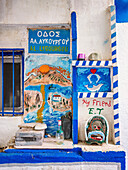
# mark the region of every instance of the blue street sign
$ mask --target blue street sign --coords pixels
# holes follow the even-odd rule
[[[50,30],[36,29],[29,29],[28,49],[28,52],[31,53],[36,53],[53,54],[70,54],[70,30],[60,29],[58,30],[54,29]]]

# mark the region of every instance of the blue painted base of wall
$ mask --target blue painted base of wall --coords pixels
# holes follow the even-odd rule
[[[95,152],[85,152],[80,148],[75,148],[73,149],[38,149],[40,150],[34,149],[8,149],[1,153],[0,154],[0,164],[13,163],[44,163],[63,162],[110,162],[121,163],[121,170],[125,170],[125,153],[124,151],[120,151],[114,152],[116,151],[102,152],[101,151]]]

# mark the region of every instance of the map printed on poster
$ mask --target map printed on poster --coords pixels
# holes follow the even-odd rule
[[[60,29],[56,30],[56,29],[47,30],[39,29],[29,29],[28,34],[29,34],[28,45],[28,52],[31,53],[36,53],[53,54],[70,54],[70,30]]]
[[[76,82],[77,86],[77,90],[80,92],[110,92],[111,90],[111,72],[110,68],[105,68],[101,67],[99,68],[93,67],[89,68],[91,67],[87,67],[85,68],[77,68],[77,78]]]

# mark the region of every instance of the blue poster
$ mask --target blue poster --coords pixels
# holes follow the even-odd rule
[[[111,92],[111,73],[110,68],[106,68],[100,67],[101,68],[93,67],[88,67],[84,68],[77,68],[77,82],[76,80],[77,87],[77,91],[82,92]]]
[[[50,30],[36,29],[29,29],[28,35],[29,33],[28,44],[28,52],[31,53],[35,53],[54,54],[70,54],[70,30],[61,29],[57,30],[56,29]]]

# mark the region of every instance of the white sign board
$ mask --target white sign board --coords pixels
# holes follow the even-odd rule
[[[114,128],[113,121],[114,123],[113,112],[113,103],[112,98],[83,98],[79,98],[78,101],[78,128],[79,136],[79,140],[85,141],[85,122],[93,115],[102,115],[107,119],[109,126],[109,141],[113,141]]]

